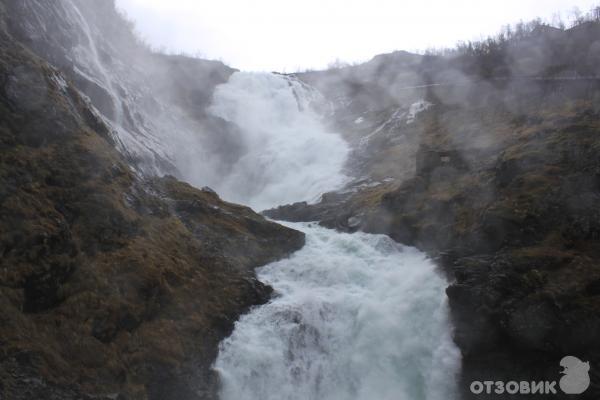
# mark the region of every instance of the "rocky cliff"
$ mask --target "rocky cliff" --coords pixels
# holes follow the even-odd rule
[[[114,1],[66,0],[57,2],[8,0],[3,2],[5,10],[5,23],[12,36],[40,57],[55,66],[94,106],[114,137],[116,145],[138,172],[148,175],[171,174],[181,178],[193,173],[190,160],[200,157],[211,160],[211,167],[217,175],[227,168],[236,154],[237,130],[225,121],[206,113],[214,88],[227,80],[234,71],[220,62],[191,58],[184,55],[165,55],[152,50],[136,36],[133,25],[117,11]]]
[[[269,222],[248,208],[224,202],[210,189],[198,190],[171,177],[153,177],[131,168],[129,153],[116,151],[123,136],[115,133],[115,123],[102,112],[102,88],[88,80],[76,64],[61,65],[50,43],[39,48],[42,33],[60,32],[64,24],[50,24],[28,30],[32,40],[23,37],[13,24],[39,23],[34,14],[19,16],[14,7],[42,7],[48,2],[0,2],[0,302],[0,397],[4,399],[214,399],[216,379],[209,368],[216,355],[218,342],[229,334],[237,317],[251,306],[267,301],[271,290],[256,280],[253,269],[301,248],[304,240],[302,233]],[[157,56],[182,76],[202,68],[202,61]],[[210,87],[201,92],[186,85],[187,97],[180,98],[182,110],[190,98],[201,103]],[[66,33],[65,41],[77,37]],[[103,8],[105,2],[93,2]]]

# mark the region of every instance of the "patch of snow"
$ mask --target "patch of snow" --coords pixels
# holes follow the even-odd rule
[[[362,117],[357,118],[354,122],[356,124],[362,124],[360,123],[364,122],[364,118]]]
[[[403,108],[398,108],[385,122],[380,125],[372,132],[360,140],[359,146],[362,147],[366,146],[373,136],[377,135],[378,133],[382,131],[386,128],[392,128],[397,126],[398,121],[402,120],[405,117],[406,113]]]
[[[433,105],[433,104],[424,100],[420,100],[420,101],[413,103],[409,108],[406,124],[413,124],[418,114],[424,111],[425,111]]]

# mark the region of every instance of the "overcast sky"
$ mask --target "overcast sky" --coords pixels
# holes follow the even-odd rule
[[[117,0],[118,6],[135,22],[139,33],[153,46],[175,52],[184,52],[213,59],[219,59],[232,66],[244,70],[292,72],[303,68],[323,68],[336,59],[352,62],[365,61],[377,54],[398,50],[421,51],[428,48],[452,46],[461,40],[470,40],[497,33],[502,25],[540,17],[551,22],[555,14],[560,14],[565,21],[569,20],[575,7],[587,11],[600,0],[417,0],[411,1],[391,0],[132,0]]]

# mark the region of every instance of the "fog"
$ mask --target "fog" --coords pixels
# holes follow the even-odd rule
[[[367,1],[363,0],[309,0],[302,2],[267,0],[248,2],[236,0],[213,2],[186,0],[117,0],[117,4],[136,23],[138,31],[151,45],[173,52],[184,52],[222,60],[233,67],[245,70],[291,72],[299,69],[314,68],[323,69],[336,60],[351,62],[365,61],[377,54],[398,50],[421,51],[429,48],[452,47],[459,41],[476,39],[496,33],[503,25],[539,17],[550,22],[559,15],[567,21],[577,7],[585,12],[595,4],[593,0],[508,0],[500,2],[485,2],[472,0],[403,2],[390,0]]]

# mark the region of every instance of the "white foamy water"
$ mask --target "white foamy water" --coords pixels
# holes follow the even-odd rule
[[[238,72],[231,76],[228,82],[216,88],[210,112],[237,125],[241,130],[245,153],[235,164],[228,175],[223,177],[214,189],[227,200],[247,204],[259,210],[299,201],[315,201],[324,192],[340,188],[348,179],[341,173],[349,151],[347,143],[337,134],[326,130],[317,109],[327,107],[322,98],[316,90],[290,77],[275,74]]]
[[[215,367],[222,379],[221,400],[449,400],[455,397],[455,376],[459,368],[459,352],[450,337],[447,308],[444,291],[446,283],[423,253],[415,249],[397,244],[385,236],[360,233],[344,234],[309,224],[287,224],[307,234],[307,245],[290,258],[259,268],[259,279],[274,286],[277,295],[268,304],[255,308],[237,322],[232,336],[222,342]]]

